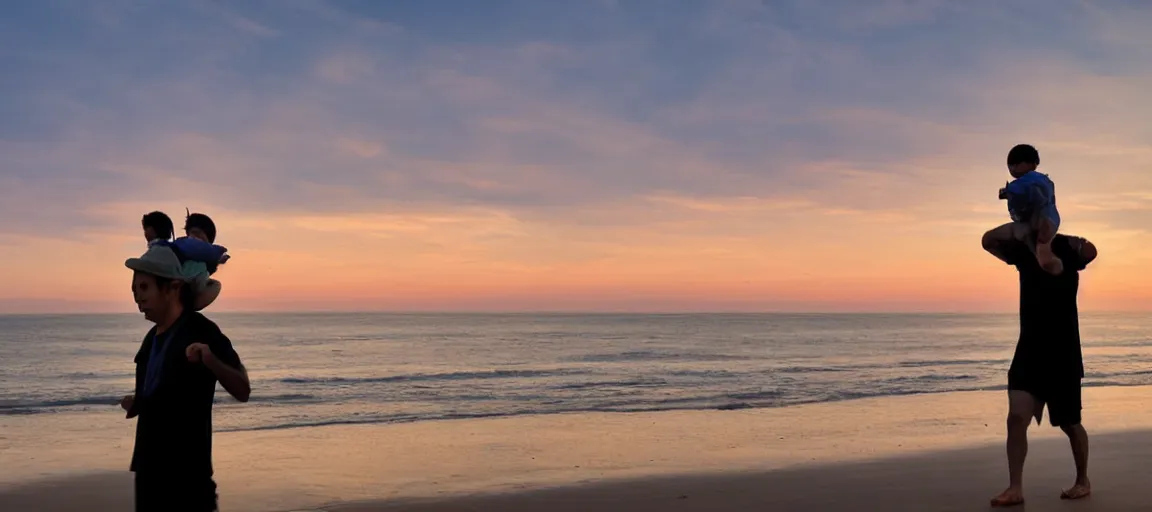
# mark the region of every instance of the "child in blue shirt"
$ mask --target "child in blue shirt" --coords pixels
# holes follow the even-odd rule
[[[227,262],[230,257],[225,247],[215,245],[216,228],[211,218],[206,215],[198,213],[187,213],[185,228],[186,236],[171,240],[173,233],[173,224],[169,217],[161,212],[153,212],[144,216],[142,223],[149,246],[161,244],[171,247],[182,263],[183,272],[196,292],[195,310],[200,311],[212,303],[218,296],[222,287],[219,281],[209,277],[217,271],[219,265]]]
[[[1053,183],[1048,176],[1036,170],[1040,162],[1038,152],[1032,145],[1021,144],[1012,148],[1008,154],[1007,163],[1010,173],[1015,179],[1000,190],[1000,200],[1006,200],[1011,222],[993,229],[985,234],[985,240],[1000,242],[1014,240],[1025,242],[1035,255],[1040,266],[1049,273],[1057,275],[1063,271],[1063,262],[1052,252],[1051,243],[1059,228],[1061,220],[1057,209]]]

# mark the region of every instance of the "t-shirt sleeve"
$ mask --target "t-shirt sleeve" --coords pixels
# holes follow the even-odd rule
[[[239,356],[235,350],[229,338],[221,332],[215,337],[214,342],[210,346],[213,353],[220,361],[236,369],[242,369],[242,362]]]
[[[204,321],[206,324],[204,330],[205,338],[202,342],[208,345],[215,357],[220,361],[231,367],[238,369],[242,368],[242,362],[239,356],[235,350],[231,341],[219,328],[216,324],[205,318]]]

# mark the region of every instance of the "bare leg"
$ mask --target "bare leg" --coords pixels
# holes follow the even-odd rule
[[[1008,258],[1003,249],[1006,244],[1014,242],[1024,241],[1028,239],[1028,226],[1020,223],[1010,222],[990,230],[983,235],[982,240],[982,245],[985,250],[1005,263],[1009,263]]]
[[[1048,219],[1038,216],[1034,227],[1035,237],[1035,243],[1034,252],[1041,267],[1046,271],[1053,275],[1060,275],[1063,271],[1063,262],[1053,253],[1051,245],[1053,239],[1056,233],[1055,225]]]
[[[1063,272],[1064,268],[1062,260],[1055,255],[1049,242],[1048,244],[1037,243],[1035,251],[1038,263],[1047,272],[1052,275],[1059,275]]]
[[[1081,424],[1061,427],[1069,438],[1076,468],[1076,479],[1073,487],[1065,491],[1061,495],[1062,499],[1068,499],[1072,500],[1084,498],[1091,494],[1091,486],[1087,471],[1089,452],[1089,442],[1087,432]]]
[[[1023,391],[1011,390],[1009,394],[1009,411],[1007,419],[1007,436],[1006,449],[1009,467],[1009,475],[1010,485],[1005,491],[991,500],[991,505],[995,507],[1003,507],[1019,505],[1024,503],[1022,481],[1024,465],[1028,450],[1027,431],[1032,417],[1038,416],[1037,410],[1042,406],[1031,394]]]

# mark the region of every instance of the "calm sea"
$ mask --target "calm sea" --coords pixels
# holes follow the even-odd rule
[[[382,423],[580,411],[637,411],[765,407],[902,394],[1002,389],[1018,329],[1012,315],[588,315],[212,314],[237,347],[253,378],[253,398],[249,404],[234,404],[219,390],[215,421],[217,431],[278,428],[345,423]],[[133,356],[149,325],[137,315],[100,316],[0,316],[0,415],[63,415],[96,412],[117,413],[114,403],[133,389]],[[1081,318],[1088,386],[1152,385],[1152,315],[1090,314]]]

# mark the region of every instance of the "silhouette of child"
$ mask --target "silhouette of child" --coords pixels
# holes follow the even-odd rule
[[[186,236],[172,240],[173,230],[173,223],[167,215],[157,211],[143,216],[142,223],[144,233],[150,247],[154,245],[165,245],[171,248],[181,261],[183,273],[193,287],[196,297],[194,307],[196,311],[202,310],[213,302],[218,297],[222,287],[220,282],[209,277],[218,270],[218,266],[227,262],[230,258],[226,248],[215,244],[216,227],[211,218],[204,214],[187,212],[184,229]]]
[[[1059,228],[1061,220],[1057,209],[1053,183],[1048,176],[1036,170],[1040,162],[1038,152],[1033,146],[1022,144],[1011,148],[1007,158],[1008,171],[1015,179],[1000,190],[999,199],[1006,200],[1011,222],[990,230],[984,237],[1000,242],[1015,240],[1026,243],[1043,269],[1052,274],[1061,274],[1064,264],[1052,251],[1051,243]]]

